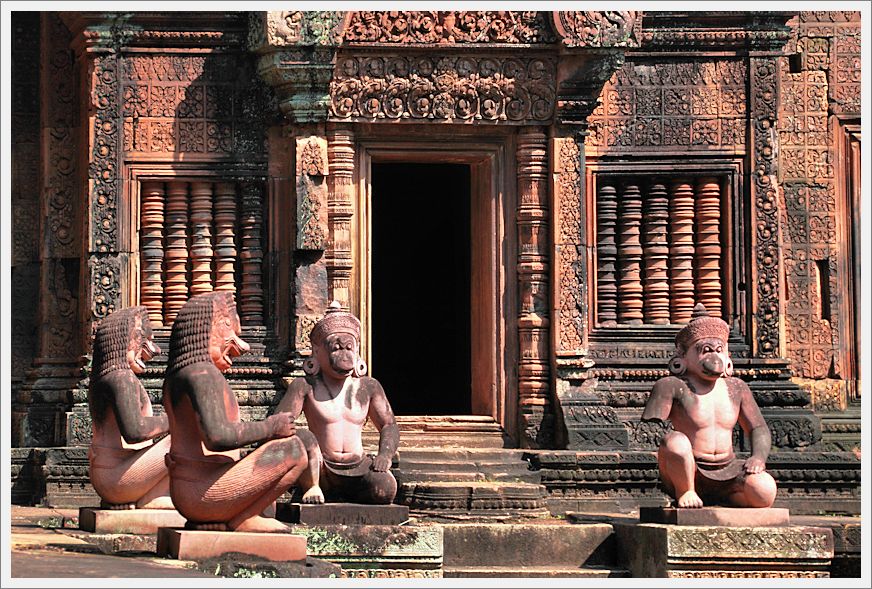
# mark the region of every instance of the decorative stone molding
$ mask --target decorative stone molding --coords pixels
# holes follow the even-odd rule
[[[550,122],[554,111],[554,85],[557,63],[550,57],[509,57],[493,55],[456,56],[445,53],[403,56],[393,56],[355,51],[340,57],[330,88],[330,117],[342,120],[389,120],[473,122],[504,122],[514,124],[529,124]]]
[[[564,46],[573,48],[638,47],[639,43],[638,37],[641,30],[642,13],[635,11],[553,11],[553,18],[554,27]]]
[[[324,137],[306,136],[296,138],[296,165],[297,233],[296,246],[298,250],[325,250],[328,233],[327,179],[328,171],[328,152],[327,141]]]
[[[500,43],[519,44],[551,43],[556,39],[546,21],[546,13],[530,11],[360,11],[351,13],[350,21],[344,35],[344,41],[348,43],[433,44]]]
[[[329,102],[328,85],[332,76],[335,59],[335,51],[341,40],[347,18],[346,14],[339,12],[315,11],[258,12],[249,14],[249,48],[259,55],[258,70],[263,79],[276,90],[281,111],[294,123],[322,122],[326,119]]]

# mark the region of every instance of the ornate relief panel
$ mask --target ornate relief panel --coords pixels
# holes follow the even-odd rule
[[[441,44],[464,43],[509,43],[513,44],[548,43],[553,42],[555,37],[546,20],[547,13],[531,11],[518,12],[502,11],[361,11],[352,13],[343,38],[346,43],[388,43],[405,44],[436,43]]]
[[[330,86],[330,117],[341,120],[388,120],[472,122],[502,122],[518,124],[549,122],[554,115],[556,61],[552,56],[511,57],[475,54],[460,56],[442,53],[390,55],[376,52],[356,51],[340,53]]]
[[[628,151],[637,152],[641,149],[700,151],[715,149],[744,150],[747,109],[747,64],[741,60],[689,60],[652,63],[646,60],[637,59],[625,63],[606,85],[601,95],[601,101],[590,118],[590,133],[585,146],[598,151]]]
[[[845,275],[852,265],[850,239],[849,200],[839,195],[840,182],[850,182],[850,166],[845,167],[835,143],[842,136],[839,118],[832,116],[859,112],[860,48],[859,12],[802,12],[796,20],[795,61],[781,58],[781,83],[784,96],[779,110],[780,171],[784,184],[787,227],[784,246],[788,296],[786,306],[786,348],[795,374],[805,379],[802,384],[811,392],[815,408],[824,411],[839,411],[846,407],[848,393],[843,379],[850,378],[846,351],[851,344],[840,341],[850,330],[843,322],[852,320],[850,288],[851,275]]]
[[[265,127],[277,109],[271,95],[255,74],[252,65],[241,55],[220,54],[200,55],[168,54],[124,55],[120,61],[121,112],[123,128],[123,148],[126,153],[157,154],[189,153],[218,157],[263,157],[265,150]]]

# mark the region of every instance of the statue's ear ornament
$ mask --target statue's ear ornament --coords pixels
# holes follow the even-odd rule
[[[320,371],[320,366],[318,361],[316,357],[313,356],[306,359],[303,364],[303,370],[307,375],[312,376],[317,375]]]
[[[686,371],[686,366],[685,362],[683,358],[679,356],[675,356],[668,362],[668,368],[671,374],[678,376],[682,376]]]
[[[728,359],[725,365],[725,370],[724,372],[726,377],[732,377],[734,373],[734,367],[733,363],[731,359]]]
[[[366,375],[368,371],[368,367],[366,363],[363,359],[359,357],[355,365],[354,371],[353,373],[355,377],[361,377]]]

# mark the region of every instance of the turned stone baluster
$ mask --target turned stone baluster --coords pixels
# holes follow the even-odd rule
[[[235,230],[237,219],[237,206],[236,187],[234,183],[225,182],[215,184],[214,209],[215,231],[215,290],[227,290],[235,293],[236,289],[235,278],[235,271],[237,256],[237,252],[235,240]]]
[[[670,273],[671,299],[670,303],[671,322],[678,324],[690,321],[694,305],[693,262],[694,252],[694,207],[693,188],[687,180],[677,180],[671,183],[670,215],[671,219],[670,234],[670,252],[671,262]]]
[[[147,308],[149,320],[153,327],[161,327],[163,323],[163,305],[164,287],[162,269],[164,257],[164,208],[165,190],[163,181],[142,182],[141,191],[141,235],[140,239],[142,262],[141,271],[140,304]]]
[[[243,186],[241,230],[242,250],[241,254],[242,272],[240,295],[240,314],[242,323],[246,325],[259,325],[263,323],[263,316],[264,296],[262,286],[262,274],[263,248],[261,240],[263,193],[262,187],[257,182],[245,182]]]
[[[212,272],[213,253],[212,240],[212,202],[213,184],[209,182],[198,182],[191,182],[190,214],[192,226],[191,243],[191,295],[193,296],[213,291]]]
[[[697,239],[695,272],[697,301],[703,304],[711,316],[722,317],[722,299],[720,273],[721,244],[720,239],[720,187],[716,178],[706,177],[698,179],[696,201],[696,235]]]
[[[188,299],[189,295],[187,273],[188,251],[187,229],[189,220],[188,215],[188,183],[179,181],[169,182],[167,189],[166,216],[167,220],[166,261],[166,282],[164,304],[164,326],[172,324],[178,312]]]
[[[624,186],[620,204],[618,256],[619,270],[618,301],[618,322],[641,326],[643,317],[642,310],[642,294],[641,273],[642,249],[640,235],[642,212],[642,201],[639,185],[635,182],[629,182]]]
[[[660,181],[655,180],[650,186],[645,198],[644,249],[644,300],[643,311],[645,324],[668,324],[670,314],[668,272],[668,262],[669,252],[667,230],[669,215],[668,195],[665,185]]]
[[[617,304],[616,265],[617,248],[615,240],[615,229],[617,213],[617,193],[614,185],[604,184],[599,187],[597,202],[597,256],[598,260],[597,281],[598,319],[603,326],[611,327],[616,325],[617,316],[616,312]]]

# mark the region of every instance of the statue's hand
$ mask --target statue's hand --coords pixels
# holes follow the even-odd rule
[[[268,419],[272,420],[273,432],[273,436],[277,438],[283,438],[295,435],[296,431],[292,414],[288,412],[282,412],[271,416]]]
[[[390,468],[391,464],[391,458],[384,456],[378,455],[373,458],[372,470],[378,472],[385,472]]]
[[[756,474],[760,473],[764,471],[766,467],[764,461],[759,458],[755,457],[750,457],[744,464],[744,470],[749,474]]]

